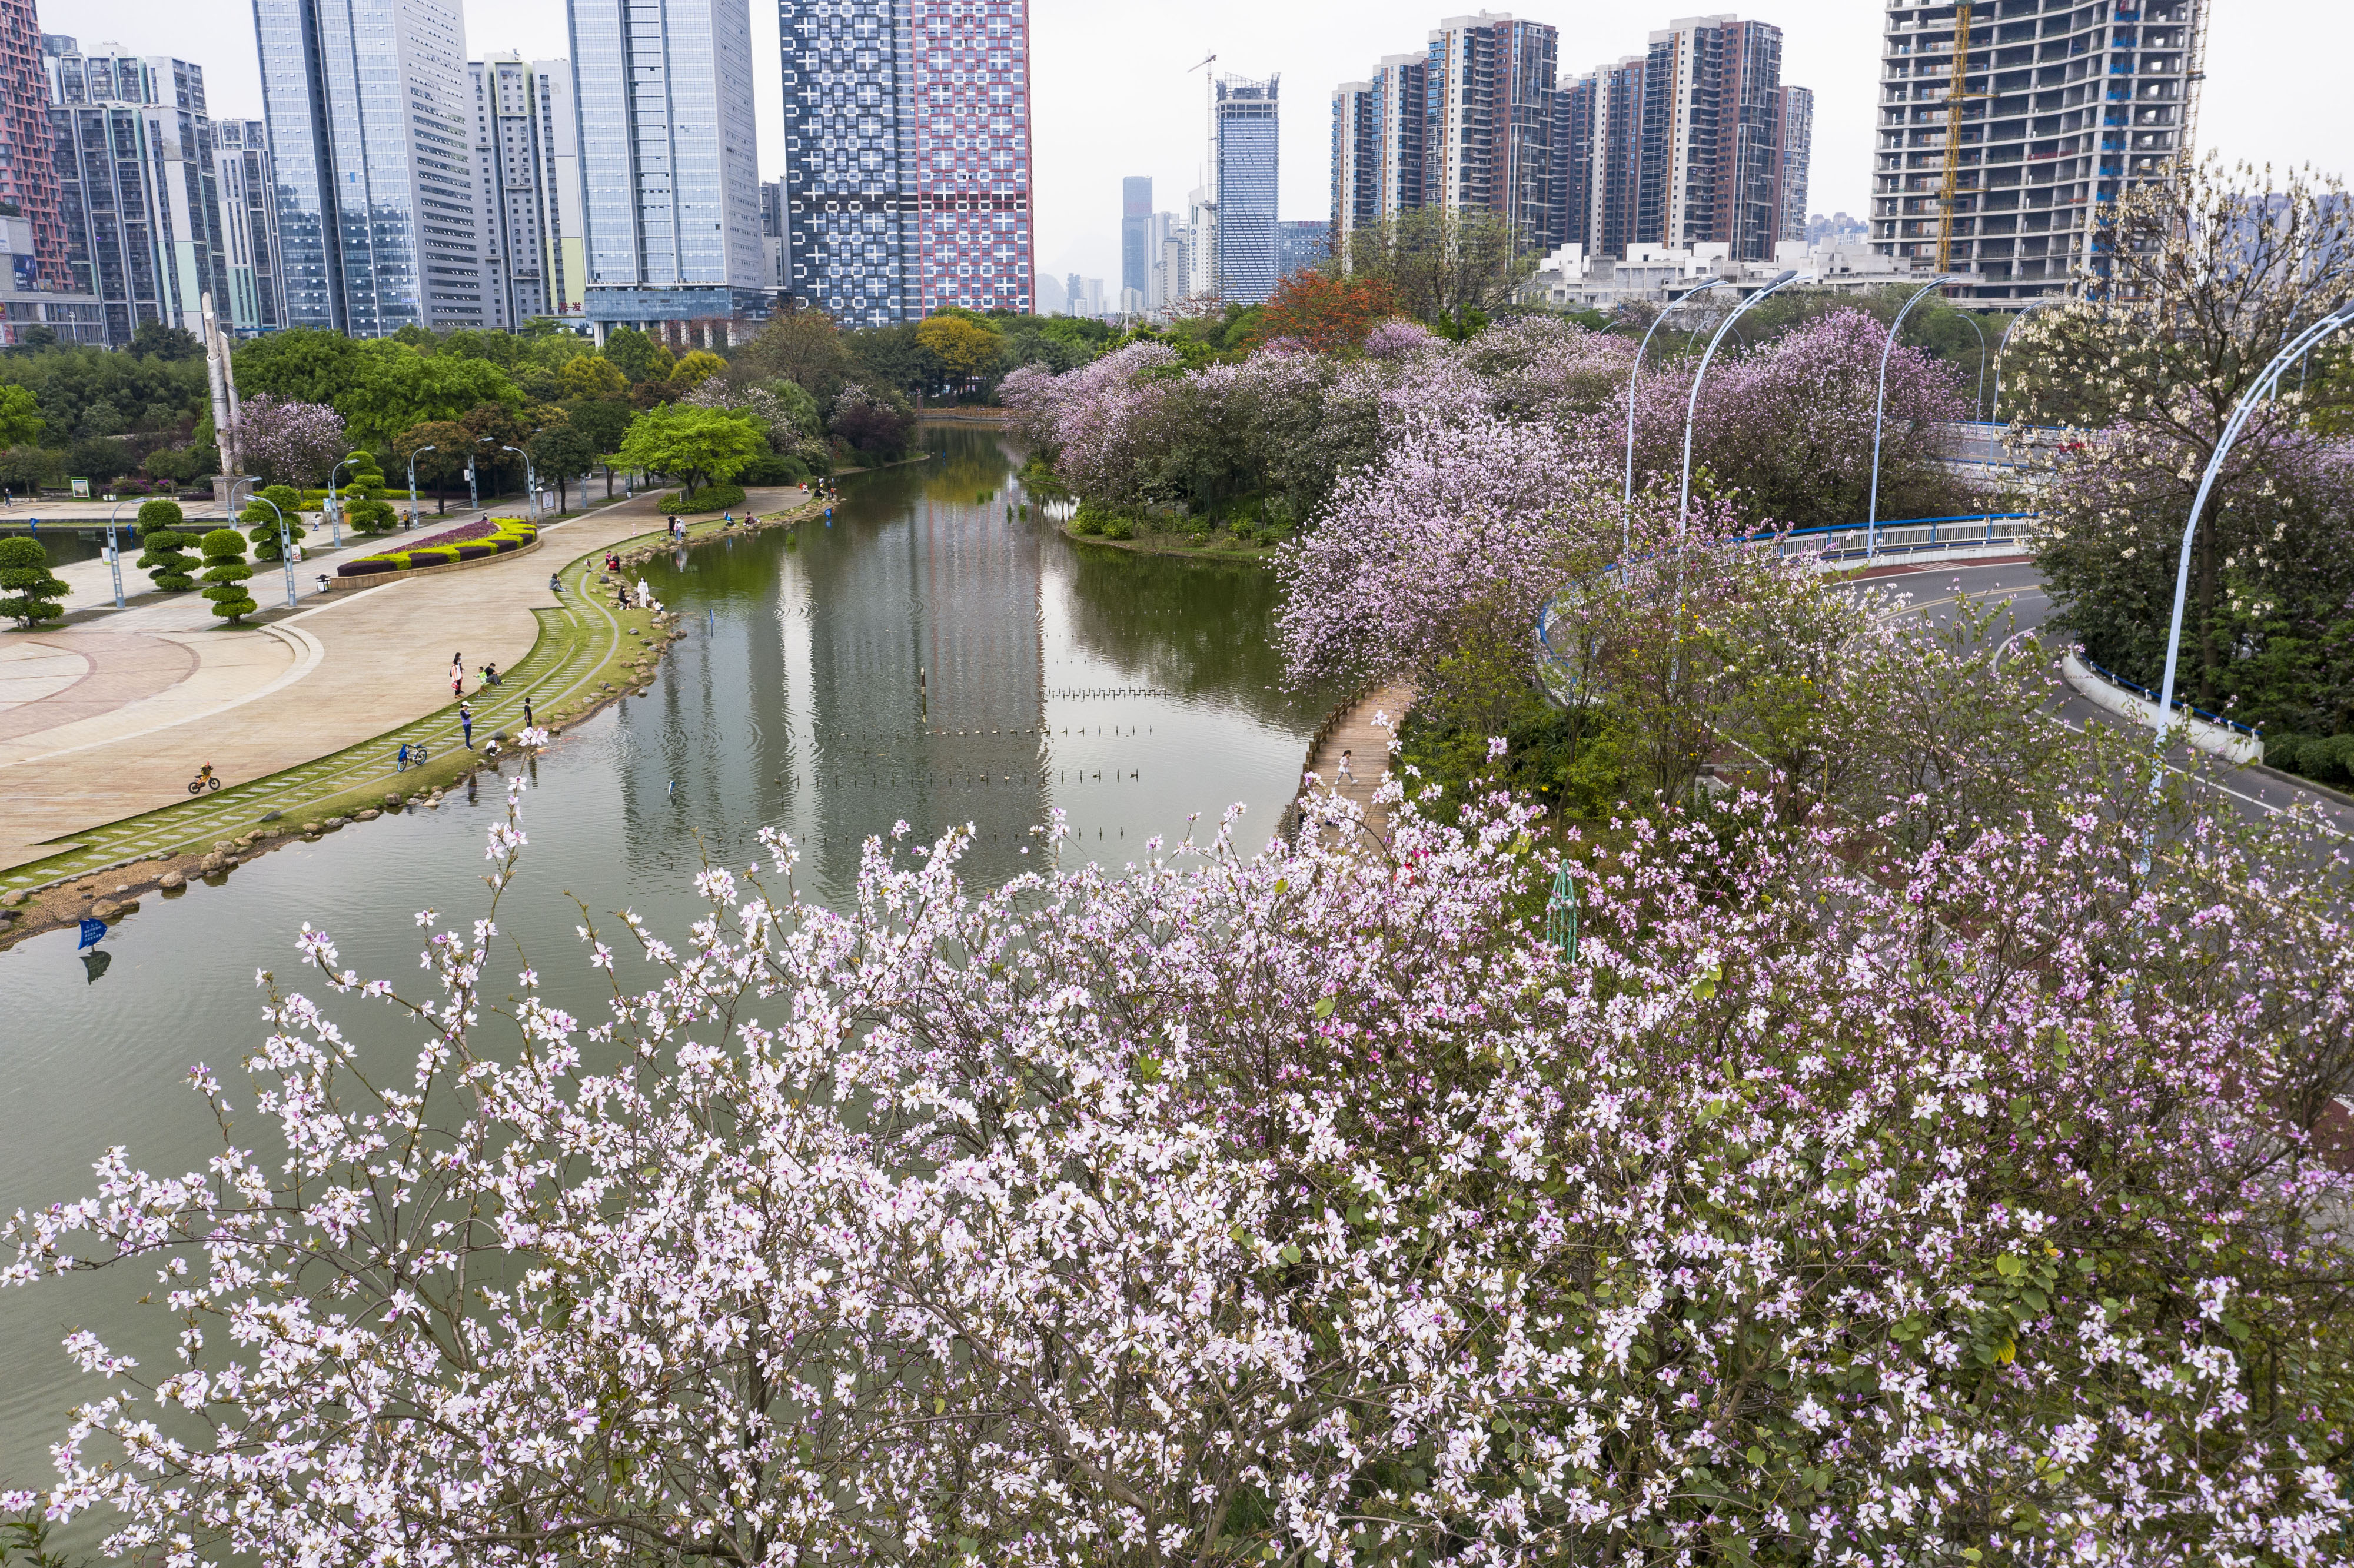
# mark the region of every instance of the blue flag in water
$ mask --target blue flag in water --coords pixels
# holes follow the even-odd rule
[[[80,922],[80,934],[78,950],[89,948],[98,942],[107,932],[108,927],[102,920],[85,916]]]

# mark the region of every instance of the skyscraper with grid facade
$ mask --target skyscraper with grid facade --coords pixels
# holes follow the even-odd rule
[[[1034,309],[1027,0],[779,0],[786,122],[785,260],[789,289],[796,302],[825,310],[847,324],[872,325],[915,320],[947,306],[1029,313]]]
[[[216,165],[215,128],[207,116],[202,68],[179,59],[83,53],[72,37],[50,34],[42,40],[68,252],[77,288],[95,292],[105,304],[109,342],[123,347],[139,323],[153,322],[201,334],[205,295],[227,316],[231,295],[227,238]]]
[[[22,222],[11,228],[24,230],[31,249],[12,253],[32,257],[31,277],[11,280],[20,288],[64,291],[73,288],[48,109],[49,94],[42,63],[40,26],[33,0],[0,0],[0,201],[13,204]]]
[[[2132,185],[2163,177],[2192,151],[2208,0],[2125,0],[2086,5],[2074,0],[1982,0],[1974,6],[1965,51],[1958,143],[1946,147],[1958,23],[1956,6],[1888,0],[1870,238],[1875,250],[1935,266],[1949,151],[1955,166],[1950,270],[1979,275],[1968,294],[1985,300],[2022,300],[2063,291],[2078,269],[2097,272],[2105,210]]]
[[[458,0],[253,0],[264,108],[275,166],[288,324],[377,337],[413,324],[436,329],[487,326],[492,315],[482,276],[463,20]]]
[[[1279,77],[1259,79],[1221,75],[1216,80],[1212,109],[1214,154],[1215,262],[1218,297],[1228,302],[1258,303],[1271,296],[1280,274],[1278,200],[1279,171]]]
[[[718,323],[764,318],[772,296],[764,289],[749,16],[747,0],[570,0],[573,90],[584,190],[585,314],[600,336],[619,324],[655,330],[680,344]]]

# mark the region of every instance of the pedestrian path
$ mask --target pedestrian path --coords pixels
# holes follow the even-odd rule
[[[318,653],[287,683],[251,695],[223,723],[142,724],[136,702],[73,722],[122,729],[122,736],[11,762],[0,742],[0,786],[11,801],[0,819],[0,891],[34,886],[132,859],[246,832],[267,811],[356,791],[381,792],[401,788],[396,756],[402,742],[427,744],[438,762],[463,744],[446,678],[451,652],[462,652],[469,673],[492,661],[505,673],[504,684],[470,693],[478,745],[493,732],[520,728],[525,696],[542,720],[593,702],[606,682],[624,685],[638,652],[626,632],[645,628],[643,614],[616,612],[607,593],[587,590],[601,554],[659,526],[658,495],[550,525],[539,549],[455,573],[399,582],[336,598],[255,632],[197,635],[250,646],[260,636],[311,642]],[[219,792],[186,799],[186,781],[207,762],[228,782]],[[785,491],[758,498],[761,511],[782,511],[798,498]],[[549,591],[549,571],[566,560],[564,593]],[[7,712],[36,711],[58,698],[56,692]],[[54,665],[43,679],[52,683],[72,671]]]
[[[1405,683],[1382,684],[1360,695],[1326,723],[1309,759],[1308,770],[1317,781],[1310,785],[1303,776],[1303,794],[1339,794],[1362,807],[1366,830],[1386,841],[1389,824],[1386,808],[1374,798],[1390,768],[1389,741],[1416,696],[1416,688]],[[1342,752],[1351,754],[1352,780],[1340,779]]]

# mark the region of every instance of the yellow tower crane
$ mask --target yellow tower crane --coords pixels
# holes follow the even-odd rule
[[[1942,180],[1940,185],[1936,269],[1940,274],[1950,272],[1959,180],[1959,162],[1963,106],[1973,95],[1967,91],[1972,0],[1957,0],[1952,69],[1946,108],[1946,125]]]

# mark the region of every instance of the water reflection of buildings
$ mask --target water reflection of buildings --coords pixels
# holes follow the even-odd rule
[[[978,834],[967,863],[977,882],[994,882],[1038,862],[1019,853],[1045,817],[1049,797],[1042,755],[1045,705],[1039,545],[1034,530],[1007,520],[1000,493],[1008,466],[992,444],[985,467],[969,461],[865,477],[846,497],[834,528],[805,526],[789,547],[772,535],[702,547],[688,557],[677,598],[696,607],[737,600],[670,652],[670,673],[650,696],[632,700],[624,727],[632,855],[675,859],[695,854],[694,830],[728,863],[747,863],[755,827],[776,824],[794,833],[822,889],[842,890],[854,878],[859,842],[906,820],[920,842],[969,821]]]

